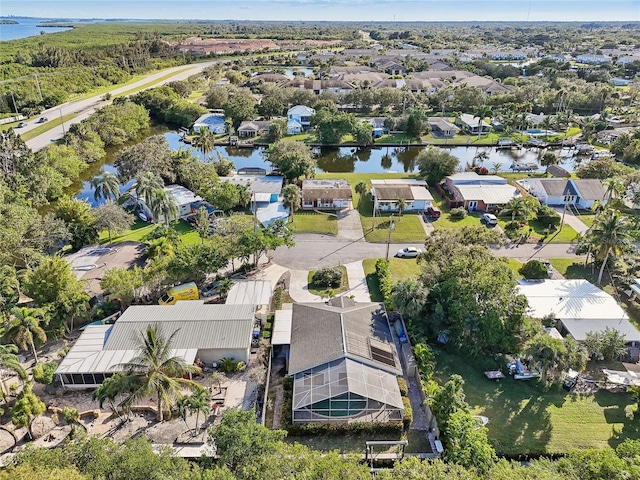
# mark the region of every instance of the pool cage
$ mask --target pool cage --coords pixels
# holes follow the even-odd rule
[[[403,405],[395,375],[348,358],[342,358],[294,375],[292,411],[293,422],[338,422],[361,421],[378,422],[403,421]]]

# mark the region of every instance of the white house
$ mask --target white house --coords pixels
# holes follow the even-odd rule
[[[427,183],[423,180],[407,179],[385,179],[377,180],[375,179],[371,181],[371,195],[374,202],[374,209],[383,212],[394,212],[398,210],[397,203],[398,199],[403,199],[405,203],[404,211],[413,211],[420,212],[424,211],[432,204],[433,198],[427,187]]]
[[[208,128],[212,132],[216,134],[222,134],[226,133],[225,115],[217,113],[209,113],[201,116],[194,122],[192,129],[195,132],[199,131],[202,128]]]
[[[321,180],[313,179],[302,181],[301,198],[303,209],[338,209],[349,208],[352,200],[352,191],[348,182],[343,179],[323,179]]]
[[[475,117],[469,114],[461,114],[456,120],[456,124],[460,126],[463,130],[471,134],[476,134],[480,133],[484,134],[489,133],[491,129],[491,125],[483,120],[480,120],[477,116]]]
[[[607,56],[599,54],[584,54],[576,56],[577,63],[590,64],[600,64],[609,63],[611,60],[611,58]]]
[[[310,118],[316,113],[314,109],[303,105],[296,105],[288,110],[287,114],[288,130],[290,122],[293,127],[296,123],[300,125],[302,129],[301,131],[307,131],[310,127]]]
[[[529,179],[530,193],[540,200],[544,205],[553,206],[562,206],[566,203],[567,205],[574,206],[584,209],[591,209],[595,202],[606,203],[605,198],[606,191],[602,185],[601,181],[597,179],[574,179],[552,178],[545,178],[543,179]]]
[[[192,204],[202,201],[202,198],[189,190],[184,186],[173,184],[164,187],[164,190],[172,197],[175,204],[178,208],[178,217],[181,218],[186,216],[192,213]],[[130,192],[130,199],[137,204],[142,213],[148,219],[152,219],[153,215],[150,209],[146,204],[144,198],[138,198],[134,188]],[[158,222],[163,222],[164,220],[163,214],[158,217]]]

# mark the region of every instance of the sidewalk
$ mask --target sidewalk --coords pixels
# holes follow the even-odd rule
[[[579,217],[575,216],[571,210],[567,208],[566,211],[561,207],[554,207],[554,210],[562,217],[564,211],[564,222],[570,226],[575,230],[581,235],[584,235],[589,228],[588,226],[581,221]]]
[[[357,261],[343,265],[346,267],[350,290],[340,295],[349,297],[353,295],[355,302],[369,302],[371,301],[366,280],[366,276],[363,267],[362,261]]]
[[[294,301],[298,303],[313,302],[323,301],[321,297],[313,294],[308,291],[308,271],[304,270],[298,270],[290,269],[291,275],[289,289],[289,294]]]

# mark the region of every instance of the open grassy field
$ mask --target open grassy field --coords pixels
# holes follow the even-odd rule
[[[545,391],[534,381],[519,381],[509,378],[496,382],[486,379],[481,368],[475,366],[473,361],[437,349],[436,354],[436,375],[440,381],[445,381],[452,374],[456,373],[464,377],[466,398],[474,413],[489,417],[488,432],[489,439],[499,454],[514,455],[553,453],[563,453],[573,449],[614,447],[627,438],[640,439],[640,427],[634,415],[637,406],[629,394],[603,391],[593,394],[572,394],[558,388]],[[489,367],[489,361],[485,361],[485,367]],[[496,364],[495,368],[504,367]]]
[[[297,212],[294,214],[293,221],[289,225],[292,230],[296,233],[317,233],[322,234],[337,235],[338,231],[338,224],[336,214],[322,214],[314,212]]]

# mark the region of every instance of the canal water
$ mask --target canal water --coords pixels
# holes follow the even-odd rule
[[[426,147],[398,147],[364,148],[343,147],[316,149],[318,172],[345,173],[390,173],[394,172],[409,173],[418,171],[415,161],[417,155]],[[476,165],[484,166],[490,171],[494,171],[494,165],[499,164],[498,172],[510,172],[512,166],[515,162],[522,164],[537,163],[538,167],[535,171],[544,172],[544,167],[540,166],[539,160],[545,151],[538,149],[500,150],[487,147],[457,147],[444,148],[459,159],[459,169],[463,170],[472,164],[479,152],[485,151],[490,158],[481,163],[476,161]],[[91,165],[81,176],[80,180],[71,185],[67,192],[93,204],[93,190],[90,185],[90,180],[106,171],[117,172],[113,164],[119,151],[123,146],[110,150],[104,159]],[[209,156],[215,157],[219,153],[233,162],[237,168],[248,167],[261,167],[270,172],[271,164],[265,160],[264,148],[235,148],[227,146],[217,146]],[[181,141],[178,134],[163,127],[157,127],[144,132],[133,144],[150,135],[164,134],[172,150],[192,148]],[[571,149],[558,149],[554,151],[561,160],[561,166],[571,172],[575,167],[580,157],[574,157]],[[202,153],[192,147],[193,154],[203,159]],[[123,192],[132,186],[132,181],[120,188]]]

